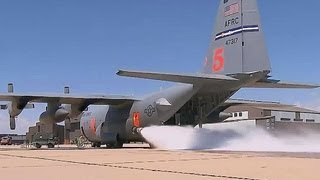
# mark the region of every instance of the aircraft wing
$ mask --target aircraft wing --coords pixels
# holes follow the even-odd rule
[[[31,109],[35,108],[35,105],[33,103],[29,103],[23,108],[26,109]],[[10,104],[0,104],[0,110],[6,110],[10,107],[8,105]]]
[[[288,88],[307,89],[311,89],[320,87],[320,85],[306,84],[299,84],[291,83],[279,82],[275,82],[269,81],[271,82],[265,81],[267,82],[259,81],[254,83],[244,86],[244,87],[249,88]]]
[[[88,104],[105,105],[120,105],[126,103],[132,103],[139,100],[135,98],[126,96],[111,95],[105,96],[98,95],[94,96],[88,96],[61,94],[35,94],[37,93],[31,94],[27,94],[5,93],[0,93],[0,101],[16,101],[31,102],[44,103],[53,102],[57,102],[61,104],[82,104],[84,103],[90,105]]]
[[[122,76],[133,77],[147,79],[159,80],[166,81],[182,83],[193,84],[201,83],[205,82],[210,83],[226,81],[237,81],[239,80],[228,76],[215,74],[177,74],[167,73],[151,72],[137,71],[133,71],[119,70],[116,75]]]

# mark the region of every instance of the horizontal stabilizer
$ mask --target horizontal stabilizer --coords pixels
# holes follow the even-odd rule
[[[293,83],[277,82],[254,82],[256,83],[249,84],[243,87],[250,88],[288,88],[307,89],[311,89],[320,87],[320,85],[306,84],[297,84]]]
[[[206,83],[211,83],[227,81],[237,81],[237,79],[228,76],[215,74],[177,74],[167,73],[151,72],[135,71],[131,71],[119,70],[116,75],[122,76],[133,77],[138,78],[149,79],[165,81],[183,83],[191,84]]]

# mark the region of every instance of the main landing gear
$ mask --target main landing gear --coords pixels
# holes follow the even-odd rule
[[[110,143],[106,144],[106,148],[109,149],[116,149],[121,148],[123,147],[123,143],[118,141],[114,143]],[[94,148],[100,148],[102,144],[99,142],[95,142],[90,145]]]

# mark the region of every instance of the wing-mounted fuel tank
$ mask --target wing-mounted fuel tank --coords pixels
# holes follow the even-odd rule
[[[125,125],[129,115],[130,106],[126,107],[110,106],[106,105],[93,105],[88,107],[88,111],[84,112],[81,118],[80,122],[80,126],[83,134],[89,141],[97,143],[106,144],[115,147],[120,147],[123,143],[127,141],[128,137],[126,130],[126,126]]]

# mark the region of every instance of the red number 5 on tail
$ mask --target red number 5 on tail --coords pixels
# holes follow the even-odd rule
[[[213,64],[212,68],[213,72],[221,72],[219,71],[223,70],[224,66],[224,48],[219,48],[215,50],[213,60]]]

